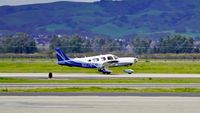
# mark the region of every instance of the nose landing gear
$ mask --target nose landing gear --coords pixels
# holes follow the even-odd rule
[[[134,71],[135,70],[129,69],[125,69],[124,72],[130,74],[132,74]]]

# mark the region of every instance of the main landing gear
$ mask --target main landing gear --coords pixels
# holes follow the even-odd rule
[[[99,69],[98,71],[103,73],[104,74],[111,74],[112,72],[112,70],[105,69],[103,68],[104,69]]]
[[[111,74],[112,72],[112,70],[107,70],[109,69],[101,68],[103,69],[99,69],[98,71],[103,73],[104,74]],[[124,72],[130,74],[132,74],[134,71],[135,70],[129,69],[125,69]]]

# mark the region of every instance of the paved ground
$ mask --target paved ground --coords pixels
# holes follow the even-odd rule
[[[76,87],[104,87],[121,88],[200,88],[200,84],[196,83],[181,84],[179,83],[175,84],[177,83],[138,83],[140,84],[136,83],[132,84],[130,83],[126,84],[124,83],[109,83],[111,84],[105,83],[69,83],[65,84],[61,83],[62,84],[56,83],[57,84],[43,83],[0,83],[0,88],[53,88]]]
[[[52,96],[54,97],[48,96],[49,97],[41,96],[32,96],[27,97],[19,96],[1,96],[0,99],[0,112],[5,113],[200,113],[199,104],[200,106],[200,97],[122,97],[100,97],[94,96],[80,97],[82,96],[76,97],[60,97]]]
[[[97,79],[104,78],[200,78],[200,74],[129,74],[131,75],[127,74],[111,75],[95,74],[91,74],[75,73],[53,73],[53,77],[59,79],[76,79],[80,78],[85,79],[95,79],[99,78]],[[0,73],[0,77],[14,77],[31,78],[35,78],[44,79],[48,78],[48,73]]]

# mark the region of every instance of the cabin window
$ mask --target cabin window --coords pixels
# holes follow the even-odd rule
[[[89,59],[88,62],[91,62],[91,59]]]
[[[105,57],[101,57],[101,61],[105,61],[107,59]]]
[[[94,63],[95,62],[98,62],[99,60],[99,58],[93,58]]]
[[[108,56],[107,59],[109,60],[113,60],[113,57],[112,56]]]

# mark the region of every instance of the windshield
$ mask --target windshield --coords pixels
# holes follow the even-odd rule
[[[118,57],[116,56],[113,57],[116,59],[118,59]]]

